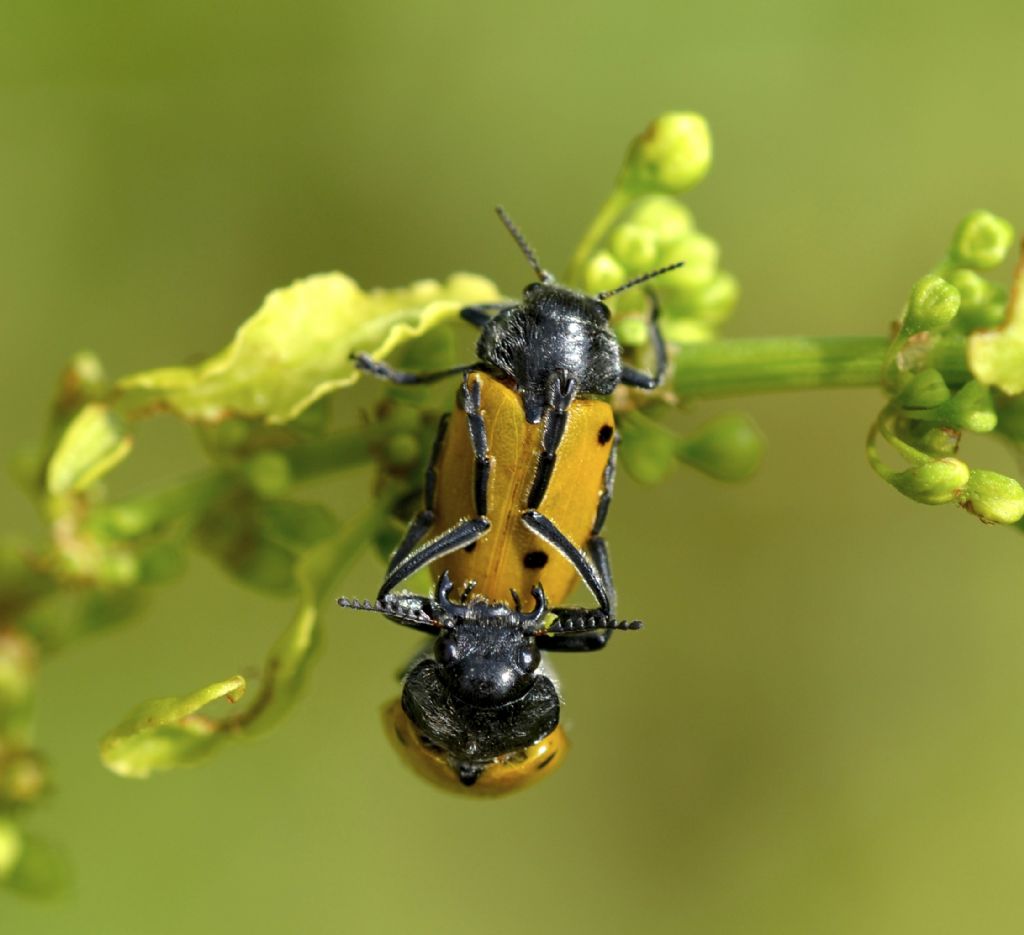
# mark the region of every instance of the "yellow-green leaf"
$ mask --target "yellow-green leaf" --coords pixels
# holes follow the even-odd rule
[[[457,314],[467,304],[497,301],[497,288],[483,277],[456,273],[444,283],[426,279],[400,289],[363,291],[351,278],[338,272],[309,277],[270,293],[259,310],[240,327],[230,345],[198,366],[161,368],[124,378],[118,384],[121,389],[142,394],[143,399],[165,402],[186,418],[211,422],[233,415],[264,418],[267,423],[287,423],[322,396],[355,382],[358,376],[350,355],[361,350],[379,358]]]
[[[47,490],[52,496],[86,488],[108,472],[128,455],[132,446],[132,439],[122,418],[106,404],[92,403],[83,407],[70,424],[61,438],[47,467]]]
[[[207,755],[227,736],[217,721],[198,713],[205,706],[223,697],[236,702],[245,691],[245,679],[241,676],[235,676],[184,696],[155,699],[142,704],[125,721],[106,736],[101,745],[101,759],[108,768],[119,775],[132,778],[148,778],[152,773],[190,764]]]

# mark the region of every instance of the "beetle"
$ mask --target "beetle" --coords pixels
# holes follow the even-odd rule
[[[424,503],[391,558],[378,598],[383,600],[400,582],[429,564],[436,579],[446,571],[457,580],[475,580],[489,599],[500,602],[509,591],[526,592],[543,583],[552,602],[560,603],[580,578],[607,617],[614,615],[615,595],[607,547],[601,533],[611,499],[615,475],[617,438],[613,412],[606,398],[620,385],[652,390],[661,384],[668,364],[665,343],[658,324],[658,304],[653,292],[650,331],[656,366],[651,375],[623,363],[605,299],[682,265],[678,262],[634,278],[616,288],[591,296],[557,283],[507,214],[499,207],[497,213],[539,278],[525,287],[520,302],[472,306],[462,309],[460,317],[481,330],[474,363],[428,373],[407,373],[364,355],[354,355],[359,369],[398,384],[426,383],[460,373],[463,377],[452,416],[442,418],[424,485]],[[539,637],[541,647],[580,651],[601,648],[611,632],[598,629],[563,641]],[[583,608],[555,607],[556,618],[578,618]]]
[[[556,683],[545,670],[538,642],[543,636],[551,643],[593,632],[640,629],[640,621],[616,621],[597,611],[578,618],[565,617],[545,623],[548,605],[542,585],[532,588],[534,606],[525,613],[516,595],[510,605],[473,594],[473,582],[467,584],[458,603],[451,601],[452,580],[446,572],[439,578],[432,599],[407,592],[392,592],[374,603],[344,598],[337,600],[342,607],[381,613],[394,622],[434,636],[432,654],[418,653],[405,672],[401,697],[384,710],[388,732],[406,761],[421,775],[446,788],[490,796],[520,788],[553,771],[560,763],[566,747],[565,734],[559,723],[560,698]]]

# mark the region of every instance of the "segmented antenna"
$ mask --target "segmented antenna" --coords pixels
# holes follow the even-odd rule
[[[680,261],[647,273],[640,275],[613,289],[598,293],[595,298],[602,301],[608,298],[618,294],[644,282],[685,265],[685,261]]]
[[[378,601],[372,602],[363,600],[341,597],[337,599],[338,605],[343,608],[379,613],[393,619],[420,625],[427,625],[442,628],[443,624],[439,623],[423,610],[399,608],[393,603]]]
[[[625,631],[642,629],[643,625],[641,621],[637,620],[628,621],[624,620],[617,621],[600,614],[596,614],[580,618],[558,617],[540,632],[544,635],[571,634],[590,632],[597,630],[621,630]]]
[[[540,266],[538,257],[521,232],[506,212],[500,205],[495,207],[498,215],[507,229],[513,237],[537,275],[539,280],[545,283],[550,283],[554,281],[554,277]]]

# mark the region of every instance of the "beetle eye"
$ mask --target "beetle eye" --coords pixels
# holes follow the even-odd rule
[[[524,297],[528,297],[536,293],[543,285],[539,282],[531,282],[524,288],[523,293]]]
[[[434,656],[436,661],[443,666],[449,666],[458,660],[458,652],[452,640],[447,637],[441,637],[436,641],[434,649]]]
[[[602,302],[595,303],[596,307],[596,311],[603,316],[606,320],[610,319],[610,310],[608,306]]]
[[[534,671],[538,666],[540,662],[540,651],[534,646],[527,646],[520,650],[519,666],[523,671],[530,672]]]

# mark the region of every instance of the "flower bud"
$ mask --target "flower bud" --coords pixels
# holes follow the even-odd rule
[[[11,819],[0,815],[0,881],[6,880],[11,876],[23,853],[24,841],[20,831]]]
[[[281,452],[265,451],[255,455],[246,462],[244,469],[249,484],[260,496],[268,498],[279,496],[287,490],[292,483],[291,469],[287,458]]]
[[[639,225],[628,223],[617,226],[611,237],[611,251],[630,274],[645,272],[654,268],[657,262],[658,252],[658,244],[654,233]]]
[[[748,415],[740,413],[728,413],[711,420],[687,438],[680,440],[676,449],[676,455],[682,461],[710,476],[720,480],[735,481],[747,479],[755,473],[762,462],[765,445],[763,435]]]
[[[987,211],[975,211],[968,215],[961,223],[956,230],[951,248],[951,259],[957,265],[980,269],[990,269],[1002,263],[1014,242],[1014,229],[1009,222]]]
[[[629,315],[616,321],[614,327],[620,345],[625,348],[642,347],[648,343],[650,332],[650,326],[647,318],[639,315]]]
[[[707,123],[701,115],[688,112],[670,112],[654,120],[632,146],[623,170],[622,183],[627,189],[637,192],[658,192],[678,194],[691,187],[702,179],[710,167],[712,154],[712,144]]]
[[[959,449],[961,434],[958,430],[945,426],[936,426],[913,419],[904,419],[896,420],[895,431],[899,438],[919,451],[936,458],[942,458],[955,455]]]
[[[629,222],[648,231],[654,235],[659,248],[663,248],[674,243],[693,231],[694,223],[691,212],[673,196],[665,195],[651,195],[638,200],[629,215]]]
[[[405,468],[414,465],[420,457],[421,449],[418,437],[413,434],[403,432],[390,437],[386,443],[385,454],[388,465],[397,468]]]
[[[633,412],[624,415],[619,427],[622,437],[620,452],[624,468],[639,483],[654,484],[661,482],[674,466],[678,439],[675,434],[652,419],[639,413]]]
[[[940,405],[951,398],[951,393],[940,372],[932,367],[914,375],[898,394],[896,400],[904,409],[930,409]]]
[[[996,472],[984,470],[971,471],[968,483],[958,498],[960,505],[987,523],[1014,524],[1024,516],[1024,489],[1016,480]]]
[[[960,295],[956,288],[939,276],[929,274],[921,278],[913,287],[903,323],[903,331],[908,334],[940,329],[948,325],[955,317],[960,305]]]
[[[691,301],[703,290],[709,287],[715,278],[718,270],[719,248],[717,242],[706,235],[695,233],[686,236],[670,248],[661,259],[665,265],[684,260],[685,265],[664,274],[657,279],[658,287],[666,296],[682,300]]]
[[[713,329],[728,319],[738,301],[740,293],[739,283],[735,276],[727,272],[719,272],[707,287],[695,297],[692,314]]]
[[[895,474],[888,479],[889,483],[904,495],[920,503],[931,505],[937,505],[951,502],[968,483],[971,472],[965,463],[955,458],[944,458],[925,463]]]
[[[994,430],[998,421],[989,387],[973,379],[967,383],[953,396],[947,402],[920,416],[930,422],[979,433],[985,433]]]
[[[606,291],[612,290],[623,284],[629,277],[622,265],[606,249],[596,253],[588,262],[584,274],[584,282],[587,292],[593,295]]]

